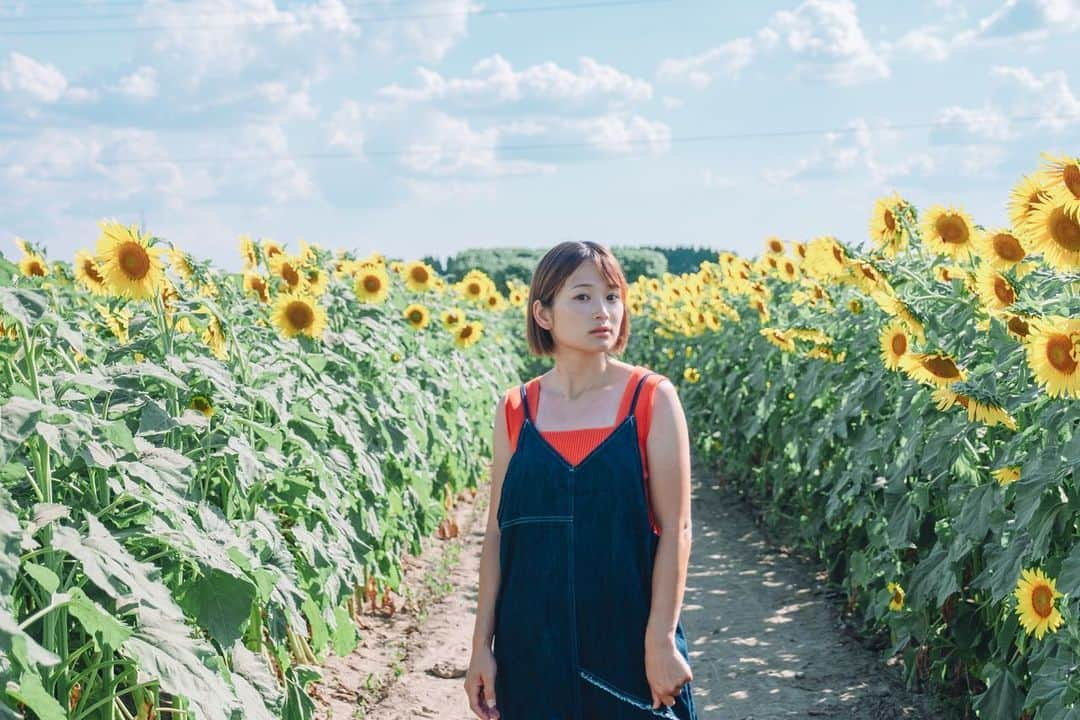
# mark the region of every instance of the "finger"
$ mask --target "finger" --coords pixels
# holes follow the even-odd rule
[[[671,708],[675,703],[675,698],[670,695],[665,695],[663,699],[664,704]]]
[[[652,700],[652,709],[658,709],[661,704],[659,697],[655,691],[654,692],[650,687],[650,691]]]

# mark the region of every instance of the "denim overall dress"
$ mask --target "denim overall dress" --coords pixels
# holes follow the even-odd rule
[[[635,415],[637,399],[647,373],[638,381],[627,415],[578,465],[569,464],[532,424],[525,385],[520,385],[525,417],[504,477],[497,516],[500,533],[500,579],[495,606],[494,643],[496,703],[502,720],[696,720],[691,684],[685,684],[672,705],[653,709],[644,660],[645,634],[651,606],[652,574],[658,538],[650,525]],[[675,630],[676,647],[689,665],[686,640],[680,619]]]

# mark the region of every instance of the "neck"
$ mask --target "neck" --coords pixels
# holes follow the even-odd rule
[[[545,387],[570,400],[575,400],[584,393],[607,385],[610,380],[612,364],[607,353],[591,353],[582,355],[564,356],[556,356],[556,361]]]

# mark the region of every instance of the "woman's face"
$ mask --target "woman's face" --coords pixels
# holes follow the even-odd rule
[[[533,311],[540,314],[538,322],[551,332],[559,349],[571,348],[586,352],[601,352],[610,350],[615,344],[623,318],[624,307],[618,286],[607,283],[594,262],[586,260],[570,275],[555,296],[551,308],[545,308],[536,300]],[[601,326],[609,328],[607,333],[591,332]]]

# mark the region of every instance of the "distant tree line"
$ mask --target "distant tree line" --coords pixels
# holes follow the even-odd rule
[[[532,248],[510,247],[506,248],[475,248],[465,249],[447,258],[444,264],[441,259],[430,255],[421,258],[449,282],[458,282],[470,269],[478,268],[491,277],[501,291],[506,292],[506,282],[514,278],[527,286],[530,282],[532,271],[548,248]],[[677,274],[697,271],[702,260],[717,261],[718,250],[709,248],[642,246],[630,247],[610,246],[629,282],[634,282],[639,276],[658,277],[665,272]]]

